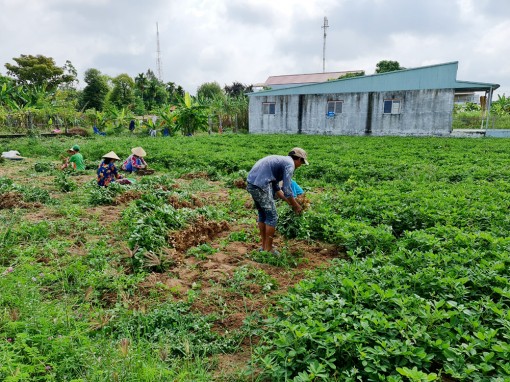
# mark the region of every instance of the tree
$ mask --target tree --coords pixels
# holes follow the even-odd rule
[[[353,72],[347,73],[343,75],[342,75],[337,79],[344,79],[358,77],[365,76],[365,72],[364,71],[360,71],[358,72]]]
[[[18,85],[29,86],[45,86],[47,91],[52,92],[60,85],[73,84],[76,80],[76,70],[68,60],[64,67],[57,67],[53,58],[40,55],[35,56],[29,55],[22,55],[17,58],[13,58],[17,65],[6,63],[7,74],[13,76]]]
[[[224,90],[226,94],[230,97],[238,97],[244,95],[253,91],[253,85],[249,85],[249,86],[243,84],[239,82],[233,82],[231,86],[225,85]]]
[[[134,92],[135,83],[133,79],[127,74],[121,74],[113,79],[112,80],[113,84],[113,88],[109,95],[108,99],[109,103],[119,109],[126,107],[132,107],[134,103],[135,99]]]
[[[167,103],[167,93],[164,85],[157,77],[152,70],[148,69],[146,76],[145,92],[144,103],[146,110],[152,112],[163,106]]]
[[[240,128],[244,130],[248,130],[248,123],[249,111],[248,113],[249,105],[249,100],[247,96],[242,95],[237,97],[229,97],[229,114],[234,116],[234,132],[238,132]]]
[[[166,85],[166,91],[168,95],[168,102],[171,104],[176,104],[184,97],[185,93],[184,89],[179,85],[177,85],[173,82],[168,82]]]
[[[148,81],[146,75],[145,77],[144,73],[139,73],[135,78],[135,87],[142,99],[144,99]]]
[[[82,110],[93,108],[99,111],[103,111],[104,102],[109,90],[108,81],[107,77],[101,74],[99,70],[91,68],[85,72],[84,81],[87,84],[83,90],[79,104],[79,108]]]
[[[221,94],[212,99],[207,99],[208,106],[211,113],[217,115],[218,119],[218,133],[222,134],[223,130],[223,118],[227,111],[227,97]]]
[[[201,100],[212,100],[225,95],[223,90],[220,85],[216,82],[206,82],[199,86],[197,90],[197,98]]]
[[[398,61],[383,60],[379,62],[378,62],[376,66],[376,73],[382,73],[394,71],[406,69],[403,67],[401,67]]]
[[[74,91],[76,90],[76,86],[79,82],[77,78],[78,74],[78,73],[76,69],[72,63],[68,60],[66,60],[66,62],[64,66],[63,67],[64,73],[66,73],[71,76],[75,79],[69,82],[64,82],[59,85],[59,89],[63,90]]]

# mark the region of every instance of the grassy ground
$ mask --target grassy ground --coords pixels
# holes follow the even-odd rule
[[[41,141],[7,141],[28,157],[21,161],[7,161],[0,164],[0,176],[2,191],[0,237],[0,288],[2,292],[0,299],[0,375],[2,380],[85,380],[89,381],[240,380],[253,378],[256,372],[250,368],[252,349],[257,342],[247,319],[265,312],[274,303],[274,299],[304,277],[305,272],[341,255],[335,246],[276,237],[276,244],[283,255],[279,258],[259,254],[255,218],[249,196],[243,188],[244,182],[236,173],[230,177],[210,176],[205,170],[167,169],[157,160],[148,140],[143,144],[149,152],[148,162],[157,168],[156,175],[136,178],[138,184],[120,188],[109,194],[94,187],[95,168],[101,154],[113,148],[121,155],[127,156],[131,142],[79,139],[89,169],[81,173],[65,175],[55,169],[60,163],[59,156],[77,140],[60,139]],[[155,196],[166,205],[159,213],[176,220],[175,227],[159,237],[148,223],[138,223],[141,218],[155,219],[143,209],[155,208]],[[155,247],[158,240],[164,241],[162,247]]]
[[[101,137],[0,140],[2,151],[19,150],[26,160],[0,162],[0,379],[8,381],[175,381],[332,380],[484,380],[505,381],[509,376],[509,272],[510,145],[506,139],[475,139],[382,137],[260,136],[227,134],[169,138]],[[244,187],[246,174],[256,160],[267,154],[286,154],[294,145],[307,149],[311,165],[299,167],[294,177],[305,190],[308,210],[298,219],[284,206],[278,206],[281,218],[276,243],[282,256],[259,253],[254,210]],[[143,146],[155,175],[137,177],[134,186],[95,187],[95,168],[103,154],[112,150],[125,159],[133,146]],[[80,174],[65,174],[55,170],[67,148],[79,143],[88,168]]]

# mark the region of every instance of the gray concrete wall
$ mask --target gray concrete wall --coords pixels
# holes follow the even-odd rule
[[[510,138],[510,130],[508,129],[498,129],[500,130],[492,129],[487,129],[485,132],[485,136],[488,137],[506,138]]]
[[[454,101],[454,92],[452,88],[447,90],[427,90],[413,91],[373,93],[374,101],[374,105],[378,105],[378,108],[374,108],[372,115],[372,135],[436,135],[445,136],[450,134],[452,129],[452,116]],[[383,99],[401,99],[403,103],[401,114],[392,115],[382,113]]]
[[[249,133],[320,134],[341,135],[449,135],[451,131],[454,96],[453,88],[445,90],[430,90],[370,93],[352,93],[309,95],[271,96],[251,96],[249,107]],[[400,99],[402,103],[402,110],[400,114],[383,114],[383,104],[385,99]],[[343,101],[343,112],[332,117],[326,117],[327,101]],[[276,113],[272,115],[262,115],[262,106],[263,102],[276,102]]]

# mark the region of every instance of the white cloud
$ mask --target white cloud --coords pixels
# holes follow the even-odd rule
[[[23,54],[41,54],[52,57],[61,66],[69,59],[82,77],[87,68],[95,68],[112,77],[125,72],[133,77],[150,69],[156,72],[156,21],[159,26],[163,79],[177,83],[193,94],[201,83],[216,81],[222,86],[237,81],[247,84],[262,82],[270,75],[322,72],[323,18],[327,15],[329,22],[326,43],[326,71],[361,69],[373,74],[377,62],[384,59],[397,60],[403,67],[414,67],[442,62],[459,61],[459,80],[497,83],[501,85],[500,93],[510,93],[510,73],[506,61],[510,54],[508,42],[510,35],[510,3],[506,0],[459,0],[453,1],[433,0],[221,0],[145,0],[0,0],[0,73],[5,74],[4,64]]]

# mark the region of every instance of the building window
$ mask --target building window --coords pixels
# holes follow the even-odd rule
[[[263,106],[263,114],[275,114],[275,103],[273,102],[266,102],[262,104]]]
[[[342,113],[343,105],[343,101],[328,101],[327,104],[327,113],[325,113],[329,116],[333,116],[337,114],[341,114]]]
[[[400,114],[401,112],[401,101],[399,100],[384,100],[384,114]]]

